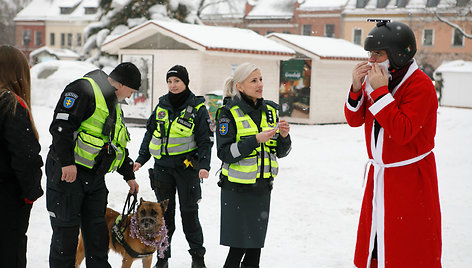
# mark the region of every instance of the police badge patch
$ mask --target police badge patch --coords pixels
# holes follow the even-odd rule
[[[160,111],[158,114],[158,119],[162,119],[165,118],[166,114],[166,112],[164,111]]]
[[[73,105],[76,99],[77,98],[69,97],[65,97],[63,104],[64,107],[67,108],[71,108]]]
[[[221,135],[226,135],[228,132],[228,123],[220,123],[219,126],[219,131]]]

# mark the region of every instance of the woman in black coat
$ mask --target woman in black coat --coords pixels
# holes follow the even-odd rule
[[[0,241],[0,258],[2,267],[26,267],[26,244],[27,240],[26,233],[28,228],[30,213],[33,202],[43,194],[40,182],[42,174],[41,168],[43,163],[39,154],[40,150],[37,132],[31,115],[30,96],[30,75],[28,62],[22,52],[12,46],[0,46],[0,203],[2,207],[0,226],[2,233]]]
[[[278,104],[262,98],[263,86],[261,73],[259,68],[253,64],[243,63],[236,69],[233,76],[227,79],[225,86],[225,104],[218,112],[217,119],[218,125],[217,138],[218,156],[223,162],[219,185],[221,189],[221,217],[220,244],[230,247],[224,268],[241,267],[259,267],[261,249],[264,245],[268,222],[272,184],[278,172],[277,158],[285,157],[289,153],[291,146],[291,142],[289,134],[290,126],[285,120],[278,120]]]

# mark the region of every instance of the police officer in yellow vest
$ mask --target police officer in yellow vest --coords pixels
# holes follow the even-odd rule
[[[231,247],[223,267],[228,268],[245,267],[250,268],[259,267],[260,254],[265,241],[270,205],[270,199],[273,182],[278,173],[279,167],[277,159],[285,156],[290,152],[291,142],[289,134],[290,126],[285,120],[279,120],[277,113],[278,105],[262,98],[263,86],[261,73],[258,67],[250,63],[243,63],[235,70],[234,75],[226,80],[224,92],[225,99],[223,107],[219,109],[217,117],[218,126],[217,135],[217,157],[223,161],[219,184],[221,191],[221,211],[220,244]]]
[[[87,267],[95,267],[99,268],[110,267],[107,256],[108,248],[108,231],[105,219],[108,192],[104,179],[105,173],[116,171],[121,174],[130,187],[130,192],[137,192],[139,188],[133,170],[133,161],[129,158],[126,146],[129,140],[129,135],[123,120],[123,114],[119,103],[130,97],[132,93],[139,89],[141,81],[141,74],[135,65],[128,62],[120,63],[109,75],[100,70],[89,72],[85,76],[70,83],[64,90],[55,109],[53,121],[50,127],[52,142],[46,162],[47,188],[46,194],[47,206],[53,231],[50,248],[49,265],[53,268],[74,267],[79,228],[80,227],[84,238]]]
[[[189,79],[186,68],[177,64],[168,71],[166,77],[169,93],[161,97],[158,104],[147,122],[147,129],[135,165],[135,172],[153,156],[154,160],[154,169],[151,181],[151,185],[159,202],[169,198],[168,208],[165,214],[165,221],[168,228],[169,244],[175,229],[175,212],[176,206],[175,195],[178,191],[181,218],[183,229],[190,248],[189,252],[192,257],[192,268],[206,267],[204,261],[203,233],[198,216],[198,203],[201,198],[200,179],[208,178],[210,168],[211,148],[213,144],[213,133],[210,128],[210,121],[208,112],[204,104],[204,98],[193,94],[188,87]],[[156,268],[168,267],[168,259],[171,255],[170,246],[165,253],[165,258],[158,259]]]

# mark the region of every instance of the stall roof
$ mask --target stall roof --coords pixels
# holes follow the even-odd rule
[[[367,52],[361,47],[343,39],[339,39],[326,37],[310,36],[276,33],[267,34],[267,38],[277,41],[289,46],[297,52],[310,57],[315,56],[324,59],[356,60],[363,60],[367,59]]]
[[[159,33],[172,38],[193,48],[202,51],[213,51],[270,55],[294,56],[295,52],[291,49],[272,40],[267,39],[251,30],[245,29],[227,27],[199,25],[169,21],[162,21],[152,20],[131,29],[123,34],[107,39],[102,46],[102,50],[112,54],[116,54],[120,48],[124,48],[151,36]]]
[[[440,65],[435,71],[435,73],[446,72],[455,72],[472,73],[472,61],[454,60],[456,61],[445,62]]]
[[[52,55],[55,55],[60,58],[65,58],[63,57],[72,58],[79,58],[80,55],[77,53],[69,49],[58,49],[50,48],[46,46],[44,46],[42,47],[37,49],[31,52],[30,55],[31,57],[36,56],[36,55],[41,53],[42,52],[46,52]]]

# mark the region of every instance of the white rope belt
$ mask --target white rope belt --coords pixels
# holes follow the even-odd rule
[[[382,220],[384,216],[383,199],[377,200],[379,194],[383,198],[384,193],[384,189],[383,170],[386,168],[399,167],[409,165],[419,161],[423,159],[431,153],[431,151],[428,152],[416,157],[402,161],[387,164],[379,163],[373,159],[369,159],[365,165],[364,176],[364,186],[366,186],[367,182],[370,165],[374,166],[373,183],[372,213],[371,239],[369,246],[369,261],[370,261],[372,254],[374,244],[372,232],[376,232],[382,242],[384,239],[384,226],[382,225],[383,219],[378,226],[377,222],[381,216]],[[379,245],[378,250],[379,268],[383,268],[385,263],[383,263],[385,256],[384,247]],[[370,267],[370,262],[367,266]],[[381,177],[378,175],[382,173]],[[374,223],[374,218],[376,220]],[[380,204],[380,207],[377,206]]]
[[[432,152],[430,151],[428,152],[423,154],[419,156],[409,159],[397,162],[386,164],[380,163],[378,162],[373,159],[368,159],[365,165],[364,176],[364,183],[366,183],[367,182],[368,172],[370,165],[373,165],[375,171],[375,168],[387,168],[405,166],[419,161],[423,159]],[[374,179],[377,175],[378,174],[374,174]]]

